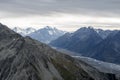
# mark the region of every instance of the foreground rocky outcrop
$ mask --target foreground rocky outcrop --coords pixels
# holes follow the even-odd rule
[[[11,30],[4,25],[0,24],[0,80],[117,80],[115,75],[113,74],[106,73],[100,72],[96,69],[91,66],[80,60],[75,59],[69,56],[56,51],[57,50],[54,50],[48,46],[44,44],[32,39],[29,37],[23,37]]]

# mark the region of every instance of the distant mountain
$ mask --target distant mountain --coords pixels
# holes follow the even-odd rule
[[[20,28],[18,27],[14,27],[13,30],[14,31],[22,35],[23,36],[25,36],[31,33],[36,31],[36,29],[30,27],[25,29]]]
[[[91,57],[96,59],[99,60],[112,63],[119,64],[120,64],[120,58],[119,60],[120,56],[120,31],[118,30],[108,31],[110,30],[103,31],[105,30],[99,30],[101,29],[97,30],[89,27],[88,28],[84,27],[82,28],[81,28],[73,33],[67,33],[59,38],[51,42],[50,45],[56,47],[65,49],[81,54],[83,56]]]
[[[102,39],[94,29],[90,27],[86,28],[87,27],[84,27],[79,29],[73,33],[66,33],[66,34],[51,42],[50,45],[53,46],[61,48],[67,49],[74,52],[80,53],[85,55],[85,53],[87,53],[90,49],[91,51],[91,47],[92,48],[101,41],[102,41]]]
[[[110,35],[105,39],[98,44],[90,51],[88,56],[96,59],[104,61],[113,63],[120,64],[120,58],[119,60],[120,56],[120,31],[116,32],[116,33],[117,34],[113,33]]]
[[[104,39],[111,33],[114,31],[108,30],[96,29],[94,30]]]
[[[53,40],[54,40],[63,35],[67,32],[63,31],[62,31],[55,28],[49,27],[51,26],[47,26],[43,28],[35,31],[36,32],[31,33],[28,35],[26,35],[32,37],[32,38],[44,43],[48,43],[52,41]]]
[[[31,37],[23,37],[20,35],[11,30],[4,25],[0,24],[0,80],[120,80],[120,79],[116,79],[118,78],[113,74],[109,73],[101,72],[95,68],[89,65],[83,61],[79,60],[64,54],[59,52],[40,42],[30,38]]]
[[[117,30],[107,30],[99,29],[95,29],[96,32],[104,39],[108,37],[111,33],[115,33],[119,31]]]

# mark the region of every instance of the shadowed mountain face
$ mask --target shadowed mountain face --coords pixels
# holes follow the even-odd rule
[[[111,33],[114,31],[108,30],[96,29],[94,30],[104,39]]]
[[[120,64],[120,58],[119,60],[120,56],[120,31],[116,30],[112,31],[108,30],[105,31],[100,29],[96,30],[92,28],[88,27],[89,28],[81,28],[75,32],[73,33],[68,33],[63,36],[62,36],[59,38],[51,42],[50,45],[54,46],[55,47],[66,49],[80,54],[84,56],[91,57],[102,61],[118,64]]]
[[[90,51],[88,56],[91,57],[96,58],[96,59],[104,61],[113,63],[120,64],[120,58],[119,60],[120,56],[120,32],[115,33],[117,34],[112,34],[110,35],[105,39],[97,45],[94,47],[95,48]]]
[[[99,29],[95,29],[95,30],[102,38],[103,39],[107,38],[109,35],[117,33],[119,30],[105,30]]]
[[[5,26],[1,24],[0,25],[0,80],[117,80],[114,74],[103,73],[98,71],[98,70],[90,66],[84,62],[80,60],[75,59],[67,55],[61,53],[54,50],[48,46],[44,44],[34,40],[28,37],[23,38],[23,37],[18,34],[17,34],[9,29]]]
[[[57,47],[58,47],[70,50],[74,52],[80,53],[83,54],[87,53],[87,52],[93,48],[93,46],[94,46],[99,43],[102,39],[93,28],[89,27],[88,28],[84,27],[82,28],[81,28],[75,32],[73,33],[68,33],[63,36],[62,36],[59,38],[51,42],[50,45]]]

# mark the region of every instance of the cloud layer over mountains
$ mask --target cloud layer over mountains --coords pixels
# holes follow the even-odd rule
[[[48,26],[62,26],[62,28],[66,27],[67,29],[72,27],[77,26],[77,27],[84,24],[89,25],[94,25],[94,24],[98,26],[108,26],[111,28],[119,28],[120,18],[120,8],[120,1],[118,0],[0,0],[0,21],[3,23],[8,25],[9,26],[19,26],[17,25],[24,26],[44,26],[50,25]],[[67,27],[68,26],[70,27]]]
[[[119,17],[120,9],[119,11],[120,5],[119,6],[120,1],[118,0],[0,0],[0,10],[1,10],[0,12],[6,12],[6,14],[13,13],[18,15],[18,16],[26,14],[40,14],[47,15],[58,12],[61,13],[72,13],[83,14],[96,15],[98,16],[100,15],[107,16],[105,15],[110,16],[108,15],[112,16],[116,16],[118,15]],[[100,13],[98,14],[95,13]]]

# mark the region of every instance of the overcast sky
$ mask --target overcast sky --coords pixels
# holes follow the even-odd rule
[[[81,27],[82,26],[95,26],[96,28],[113,29],[120,29],[120,0],[0,0],[0,22],[1,22],[7,25],[12,28],[16,26],[18,26],[24,28],[29,27],[40,28],[46,26],[52,26],[65,30],[71,31]]]

